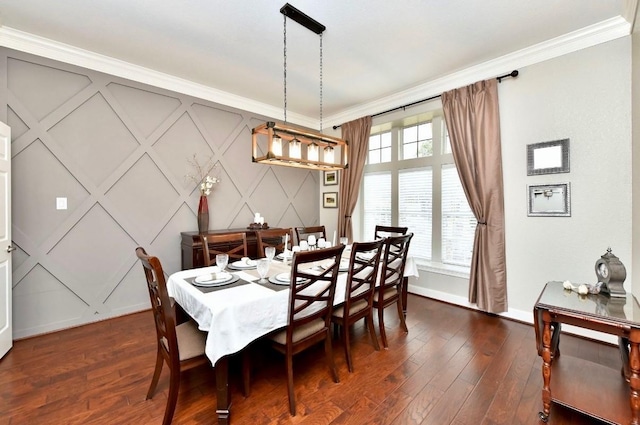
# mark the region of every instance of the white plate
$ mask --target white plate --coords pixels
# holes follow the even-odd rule
[[[229,266],[236,269],[255,269],[256,267],[256,261],[252,260],[246,261],[239,260],[232,263]]]
[[[194,280],[194,284],[203,285],[213,285],[227,282],[232,280],[234,276],[229,273],[221,272],[216,273],[210,273],[198,276]]]
[[[278,253],[275,258],[279,260],[283,260],[284,258],[284,253]],[[293,255],[291,251],[290,250],[286,258],[289,259],[291,259]]]
[[[289,272],[285,272],[279,274],[274,277],[274,280],[276,280],[285,284],[289,284],[290,280],[290,274]],[[307,280],[303,278],[299,277],[297,278],[296,279],[297,283],[301,283]]]

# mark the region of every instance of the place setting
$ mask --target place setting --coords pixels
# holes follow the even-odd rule
[[[239,270],[237,271],[246,270],[255,270],[257,267],[257,261],[253,260],[248,257],[242,257],[240,260],[233,262],[228,265],[228,268],[232,270]]]

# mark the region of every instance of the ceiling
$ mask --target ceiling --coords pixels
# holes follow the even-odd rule
[[[508,73],[514,68],[629,34],[638,0],[399,0],[289,0],[293,6],[326,26],[323,36],[323,117],[325,124],[337,124],[367,114],[372,114],[481,79]],[[283,111],[283,16],[279,11],[287,0],[181,0],[66,0],[62,2],[47,0],[1,0],[0,5],[0,45],[150,83],[282,119]],[[320,59],[319,36],[289,19],[287,23],[287,109],[290,122],[317,123],[320,115]]]

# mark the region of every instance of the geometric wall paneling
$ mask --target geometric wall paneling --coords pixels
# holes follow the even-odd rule
[[[213,152],[207,143],[202,134],[188,113],[184,111],[176,120],[172,122],[170,126],[153,144],[153,149],[162,159],[164,163],[172,174],[176,181],[180,182],[182,188],[190,191],[195,188],[195,183],[185,178],[185,174],[193,173],[193,169],[189,165],[187,161],[195,154],[199,158],[201,163],[207,158],[213,155]]]
[[[135,247],[140,245],[159,257],[167,275],[181,268],[180,232],[197,230],[196,214],[199,194],[195,183],[185,179],[185,175],[193,172],[187,162],[195,153],[202,162],[211,156],[217,165],[214,175],[220,179],[209,198],[210,229],[245,228],[259,211],[272,227],[318,224],[319,172],[252,163],[250,149],[251,129],[270,119],[204,100],[24,53],[0,47],[0,72],[8,71],[7,87],[0,89],[0,101],[13,128],[12,151],[12,244],[18,248],[13,254],[14,316],[14,335],[18,338],[103,319],[149,308],[143,273],[134,254]],[[55,197],[67,197],[68,210],[56,210]]]
[[[97,203],[87,213],[50,251],[43,265],[84,301],[97,311],[105,310],[102,306],[96,304],[102,302],[127,272],[130,266],[131,252],[135,249],[136,243],[108,213]]]
[[[311,200],[309,198],[308,193],[316,193],[318,186],[318,181],[313,177],[319,173],[310,172],[300,186],[299,190],[295,195],[292,202],[292,206],[294,207],[302,222],[310,226],[320,224],[318,221],[319,199],[317,196]]]
[[[100,93],[97,93],[52,127],[49,132],[57,144],[61,146],[69,157],[75,160],[77,165],[92,181],[97,187],[129,156],[138,148],[139,144],[136,139]]]
[[[108,89],[122,108],[133,124],[142,134],[145,138],[150,136],[181,104],[180,100],[174,97],[160,94],[112,82],[106,85]]]
[[[41,266],[35,266],[13,289],[13,326],[20,331],[19,334],[29,334],[40,333],[55,329],[67,327],[78,322],[77,319],[84,315],[90,307],[71,291],[58,279]]]
[[[111,213],[117,216],[119,221],[126,224],[128,229],[132,232],[132,236],[145,241],[152,240],[165,225],[169,218],[173,215],[180,204],[180,194],[169,181],[149,155],[145,154],[137,160],[105,194],[105,198],[110,201],[112,208]]]
[[[251,197],[252,206],[256,212],[260,212],[267,222],[271,223],[275,222],[279,222],[284,212],[289,204],[289,200],[287,194],[278,181],[273,171],[272,167],[260,181],[253,191]]]
[[[7,123],[11,128],[11,132],[12,142],[24,134],[29,128],[19,116],[9,107],[7,114]]]
[[[130,268],[122,280],[105,299],[104,303],[109,309],[112,314],[116,315],[128,313],[131,306],[137,306],[139,310],[143,310],[149,307],[149,297],[147,288],[141,281],[144,277],[138,261],[132,263]],[[150,250],[149,246],[144,248]]]
[[[253,210],[246,204],[243,204],[239,210],[236,216],[231,224],[230,224],[229,228],[242,228],[246,227],[249,223],[253,222],[254,214]],[[265,212],[264,214],[260,211],[256,211],[261,213],[261,215],[266,216],[265,220],[269,225],[271,227],[278,227],[275,223],[275,221],[271,221],[271,212]]]
[[[203,125],[206,131],[206,135],[209,140],[213,142],[216,147],[220,148],[231,134],[237,127],[243,119],[242,115],[217,108],[203,105],[195,102],[191,107],[197,117]]]
[[[42,243],[60,227],[81,203],[88,199],[89,194],[69,171],[51,152],[40,140],[37,140],[12,158],[12,184],[13,188],[12,197],[13,222],[14,234],[18,229],[36,246]],[[56,196],[63,196],[67,197],[68,210],[55,210]]]
[[[7,80],[12,92],[37,120],[39,121],[91,84],[90,78],[85,75],[35,63],[9,58],[7,66]]]

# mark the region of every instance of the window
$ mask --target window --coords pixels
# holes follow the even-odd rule
[[[369,152],[360,195],[362,240],[372,240],[375,224],[405,226],[414,234],[409,250],[416,259],[438,264],[469,267],[471,259],[476,220],[469,207],[456,170],[441,110],[427,114],[403,119],[398,122],[386,123],[373,127],[369,143]]]

